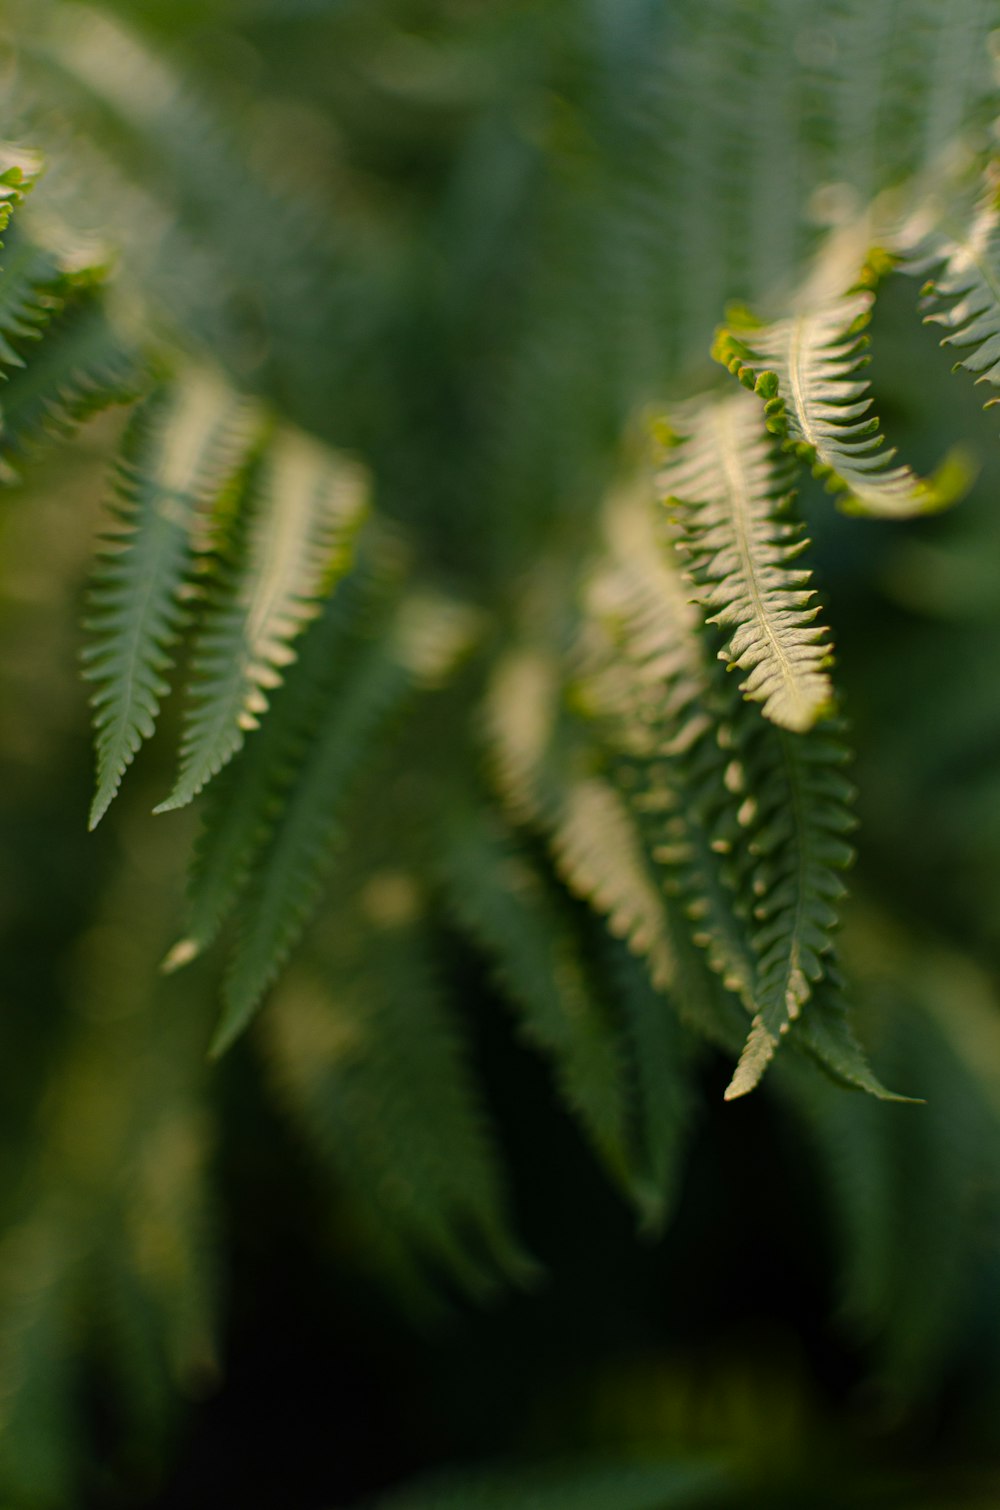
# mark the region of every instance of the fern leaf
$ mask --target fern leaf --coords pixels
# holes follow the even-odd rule
[[[670,999],[654,987],[647,968],[626,946],[601,929],[596,944],[610,999],[616,1007],[627,1055],[632,1091],[636,1149],[632,1182],[634,1200],[646,1232],[659,1233],[677,1197],[692,1112],[690,1075],[695,1041],[682,1024],[673,998],[684,988],[680,978]],[[682,968],[678,960],[677,977]]]
[[[927,321],[941,327],[945,332],[941,344],[961,351],[971,348],[955,365],[973,374],[977,382],[1000,388],[1000,214],[993,194],[988,195],[971,216],[967,227],[932,228],[920,234],[903,235],[901,268],[912,275],[933,274],[924,287],[922,303]],[[987,407],[999,400],[993,398],[986,401]]]
[[[162,964],[169,972],[203,953],[241,896],[280,816],[283,802],[306,748],[315,735],[318,711],[339,701],[368,625],[384,612],[392,594],[398,592],[400,562],[387,541],[369,527],[359,541],[359,561],[304,634],[300,654],[279,691],[270,717],[208,791],[202,826],[190,867],[185,932]]]
[[[502,1179],[457,1024],[438,982],[417,879],[400,870],[374,872],[362,886],[340,895],[309,975],[300,970],[280,992],[268,1017],[265,1040],[283,1101],[368,1219],[368,1231],[398,1231],[418,1257],[480,1299],[495,1293],[500,1282],[528,1283],[538,1272],[512,1234]]]
[[[825,962],[824,977],[810,999],[808,1011],[802,1014],[795,1028],[791,1043],[807,1052],[835,1081],[847,1087],[865,1092],[879,1100],[898,1102],[912,1102],[913,1098],[889,1092],[875,1074],[852,1026],[840,970],[829,962]]]
[[[950,506],[965,490],[969,481],[964,469],[946,462],[931,479],[921,479],[907,464],[892,464],[897,452],[886,447],[876,419],[871,414],[870,384],[860,374],[866,360],[867,337],[863,333],[871,317],[874,296],[870,289],[858,288],[766,327],[736,324],[718,333],[713,354],[764,400],[767,429],[780,438],[785,449],[805,461],[848,511],[900,519]]]
[[[625,801],[600,768],[603,758],[581,722],[560,711],[560,695],[555,665],[530,653],[512,654],[498,669],[491,689],[487,717],[495,775],[501,794],[514,817],[535,827],[548,839],[557,871],[570,891],[607,919],[608,929],[646,959],[656,986],[668,988],[674,976],[673,952],[662,897]]]
[[[273,713],[208,791],[202,829],[189,872],[186,933],[173,947],[162,965],[167,972],[186,964],[207,948],[245,889],[281,815],[288,790],[297,775],[305,751],[316,738],[321,711],[350,697],[350,688],[366,639],[378,630],[399,594],[403,562],[392,536],[371,520],[358,544],[358,562],[303,636],[300,654],[276,696]]]
[[[774,1037],[765,1020],[774,1014],[774,939],[761,925],[776,876],[761,870],[761,850],[779,840],[787,870],[794,869],[795,825],[779,839],[767,810],[781,818],[783,801],[806,824],[818,822],[836,834],[849,828],[849,786],[839,780],[840,752],[816,730],[804,742],[764,722],[721,684],[688,605],[679,596],[679,578],[652,526],[652,510],[638,505],[611,507],[610,554],[590,583],[584,679],[579,693],[597,720],[606,746],[617,753],[614,775],[635,814],[648,853],[661,876],[671,911],[682,908],[693,942],[703,950],[710,967],[756,1022],[741,1073],[752,1084],[774,1052]],[[823,985],[796,1023],[793,1041],[843,1082],[888,1099],[852,1034],[827,947],[822,947]],[[830,801],[815,805],[801,792],[802,772],[781,765],[784,744],[796,755],[809,750],[829,768],[816,780]],[[816,903],[805,895],[809,886],[829,887],[832,876],[810,878],[804,869],[791,884],[802,889],[802,920]],[[790,780],[781,797],[766,769],[777,762],[777,775]],[[756,761],[741,759],[742,744],[761,745]],[[720,1026],[718,1018],[699,1018],[686,1012],[694,1027]],[[846,862],[848,852],[830,850],[827,861]],[[810,842],[826,850],[828,841],[812,833]]]
[[[98,784],[90,815],[91,829],[105,813],[142,741],[152,736],[161,700],[168,689],[164,674],[171,664],[169,648],[179,633],[183,617],[181,598],[191,562],[193,527],[197,512],[214,494],[240,443],[246,412],[229,391],[209,377],[193,374],[155,396],[136,413],[124,442],[118,483],[117,528],[100,556],[90,601],[92,642],[84,654],[86,678],[97,684],[93,699],[97,752]]]
[[[68,310],[56,318],[33,353],[31,363],[13,373],[4,388],[0,424],[0,444],[6,460],[13,455],[34,454],[48,438],[66,438],[92,416],[113,405],[130,403],[139,397],[148,379],[136,354],[129,350],[112,326],[100,298],[93,294],[72,302]]]
[[[241,934],[226,981],[224,1012],[213,1043],[213,1053],[222,1053],[246,1026],[300,934],[314,906],[324,874],[333,857],[343,811],[359,773],[394,717],[401,713],[416,690],[437,685],[468,646],[474,629],[467,610],[447,600],[414,594],[403,599],[383,633],[362,649],[338,698],[326,706],[260,864],[243,914]]]
[[[790,730],[805,731],[829,710],[833,694],[826,668],[831,660],[827,631],[814,622],[819,611],[808,572],[791,564],[807,545],[796,522],[790,518],[792,472],[760,425],[758,407],[744,393],[708,401],[689,418],[688,438],[675,450],[660,480],[679,525],[702,606],[725,633],[725,654],[731,664],[749,673],[740,688],[748,699],[760,702],[766,717]]]
[[[699,632],[699,616],[660,530],[651,498],[642,497],[626,508],[612,506],[610,554],[590,584],[581,681],[576,692],[598,721],[604,742],[615,755],[614,778],[635,813],[649,854],[671,898],[676,898],[692,928],[692,937],[724,984],[749,1007],[753,996],[753,952],[734,911],[735,898],[725,879],[725,860],[740,830],[739,809],[725,783],[733,742],[726,720],[719,712],[705,636]]]
[[[318,601],[350,567],[354,538],[366,511],[366,489],[360,470],[303,435],[286,429],[277,432],[251,476],[249,497],[240,501],[246,516],[240,525],[236,559],[230,561],[206,611],[194,654],[191,701],[181,748],[181,770],[174,790],[155,810],[163,813],[186,805],[237,752],[268,706],[267,693],[281,683],[284,668],[295,658],[292,642],[317,611]]]
[[[834,732],[824,729],[797,736],[764,727],[751,733],[738,764],[748,792],[753,794],[754,824],[750,842],[756,972],[754,998],[757,1009],[745,1049],[725,1097],[732,1100],[756,1087],[787,1030],[799,1017],[823,973],[838,921],[837,904],[845,889],[839,873],[852,862],[853,852],[845,838],[855,823],[848,807],[854,793],[841,768],[847,757]]]
[[[501,986],[521,1011],[524,1037],[551,1058],[562,1095],[614,1178],[628,1190],[633,1173],[629,1134],[629,1109],[621,1046],[604,1002],[594,993],[572,919],[556,892],[532,866],[500,822],[479,806],[451,803],[433,845],[449,905],[460,924],[492,960]]]
[[[39,339],[45,326],[61,308],[60,290],[62,271],[56,257],[22,237],[15,237],[5,246],[0,288],[0,367],[21,368],[26,364],[21,348]]]

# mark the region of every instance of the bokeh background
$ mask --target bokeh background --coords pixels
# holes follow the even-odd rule
[[[831,1087],[782,1080],[724,1106],[727,1065],[706,1058],[675,1210],[663,1235],[645,1239],[557,1104],[548,1072],[517,1038],[480,963],[457,937],[444,937],[446,971],[463,997],[523,1236],[545,1277],[476,1305],[442,1288],[431,1309],[376,1261],[349,1173],[302,1129],[266,1021],[218,1063],[207,1060],[220,974],[213,960],[166,979],[157,964],[177,934],[193,817],[149,817],[172,778],[170,741],[144,752],[108,822],[86,833],[93,758],[78,660],[87,581],[122,419],[113,413],[21,471],[0,512],[0,1503],[22,1510],[68,1507],[353,1507],[429,1472],[493,1463],[663,1463],[679,1476],[634,1504],[992,1507],[1000,1500],[1000,533],[999,426],[914,314],[917,286],[890,278],[877,306],[872,367],[883,424],[909,460],[928,470],[960,439],[979,473],[970,497],[949,515],[896,526],[842,518],[818,488],[802,497],[833,621],[862,821],[844,944],[861,1030],[883,1080],[927,1104],[885,1106]],[[817,232],[832,164],[857,200],[917,167],[934,70],[965,71],[973,125],[991,91],[980,17],[943,62],[940,41],[969,18],[870,0],[869,49],[888,41],[904,59],[866,120],[863,36],[846,59],[804,5],[669,6],[633,1],[485,5],[469,0],[191,0],[88,8],[34,1],[2,6],[11,135],[50,157],[38,203],[114,246],[121,309],[212,355],[297,422],[371,460],[384,511],[417,528],[435,570],[472,579],[499,602],[536,551],[582,553],[637,400],[670,399],[710,375],[706,345],[728,298],[767,299],[788,288]],[[490,1471],[454,1503],[534,1504]],[[632,1505],[591,1478],[592,1494],[539,1505]],[[744,106],[767,95],[768,120]]]

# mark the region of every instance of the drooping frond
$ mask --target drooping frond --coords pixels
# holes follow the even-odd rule
[[[677,999],[687,988],[683,945],[675,945],[677,960],[674,991],[668,996],[655,988],[646,965],[626,945],[595,926],[595,948],[607,997],[613,1003],[623,1042],[632,1095],[635,1152],[633,1158],[632,1194],[646,1231],[658,1234],[673,1209],[682,1175],[693,1111],[692,1067],[696,1058],[697,1040],[681,1020],[688,1014],[678,1009]],[[698,1015],[698,1001],[693,992],[686,1009],[692,1015]]]
[[[680,577],[653,526],[652,505],[611,508],[608,551],[590,587],[587,671],[579,694],[598,720],[604,745],[617,753],[616,779],[635,814],[645,846],[672,907],[680,909],[708,964],[753,1020],[772,1013],[776,964],[801,950],[793,935],[814,913],[832,927],[821,898],[840,889],[836,869],[849,855],[830,840],[851,823],[843,804],[851,793],[840,772],[844,752],[819,729],[801,739],[763,722],[718,682],[708,646],[682,596]],[[821,948],[814,938],[813,974],[822,955],[822,986],[796,1024],[791,1043],[816,1058],[841,1082],[886,1096],[853,1035],[827,942]],[[691,1025],[727,1047],[732,1029],[724,1016],[687,1013]],[[784,910],[771,930],[761,926],[773,904],[779,870],[787,883]],[[827,869],[804,862],[799,842],[823,852]],[[752,770],[743,752],[758,740],[763,752]],[[771,875],[762,873],[762,853],[770,854]],[[769,1037],[757,1029],[753,1044],[769,1045]],[[791,819],[783,834],[774,830],[787,814]],[[783,779],[783,792],[768,786]]]
[[[940,509],[954,502],[968,486],[964,470],[945,463],[933,477],[923,480],[907,465],[894,462],[896,451],[886,446],[873,414],[869,380],[861,376],[868,341],[863,332],[870,319],[874,296],[869,288],[857,287],[842,295],[825,299],[765,328],[738,321],[718,333],[713,354],[764,401],[767,428],[780,439],[785,449],[804,460],[847,510],[882,517],[903,518]]]
[[[40,339],[44,328],[63,305],[61,295],[71,280],[55,255],[26,238],[13,235],[5,242],[0,280],[0,368],[24,367],[23,347]]]
[[[793,1043],[811,1057],[840,1085],[863,1091],[877,1100],[907,1102],[914,1098],[888,1091],[872,1070],[866,1051],[856,1036],[846,996],[846,989],[841,966],[825,956],[823,977],[811,995],[807,1011],[800,1016],[795,1027]]]
[[[296,656],[292,642],[315,614],[321,597],[351,565],[353,541],[367,508],[367,490],[362,471],[304,435],[282,428],[273,437],[251,472],[233,532],[232,555],[225,559],[202,619],[194,652],[189,707],[182,743],[180,772],[173,793],[155,810],[162,813],[186,805],[237,752],[268,706],[267,693],[280,684],[284,669]]]
[[[171,664],[170,649],[183,623],[182,595],[189,576],[198,513],[213,501],[246,444],[247,411],[228,388],[207,375],[193,373],[153,396],[134,416],[123,446],[117,489],[117,528],[99,557],[88,625],[94,638],[84,654],[87,678],[97,684],[93,699],[97,748],[98,784],[91,811],[90,824],[94,827],[107,809],[142,741],[153,734],[161,699],[169,688],[164,674]]]
[[[502,795],[514,817],[535,827],[550,843],[555,867],[570,891],[605,917],[613,936],[625,939],[635,952],[647,958],[655,985],[669,987],[674,971],[671,941],[662,898],[625,802],[601,768],[604,756],[581,722],[559,706],[560,693],[555,664],[528,654],[513,654],[498,668],[489,697],[488,730],[494,773]]]
[[[365,769],[386,730],[418,690],[437,686],[467,649],[476,628],[467,609],[449,600],[419,592],[404,595],[374,635],[363,636],[340,684],[325,704],[311,710],[315,722],[267,846],[262,852],[241,913],[240,936],[226,980],[224,1012],[214,1040],[214,1053],[222,1052],[244,1029],[295,943],[315,905],[322,880],[334,856],[342,816],[360,772]]]
[[[374,1260],[394,1257],[393,1235],[403,1243],[398,1259],[408,1269],[426,1264],[425,1286],[443,1275],[480,1300],[494,1294],[501,1283],[528,1283],[538,1272],[513,1235],[503,1183],[481,1101],[470,1070],[460,1028],[438,980],[418,877],[398,869],[376,870],[360,884],[338,889],[332,913],[307,969],[294,972],[267,1014],[264,1040],[282,1100],[337,1177],[376,1244]]]
[[[698,612],[651,497],[645,495],[613,501],[608,518],[608,549],[588,586],[578,697],[598,721],[604,743],[613,754],[616,779],[636,815],[652,861],[692,928],[692,937],[726,987],[748,1005],[752,999],[752,952],[734,910],[734,896],[724,877],[736,809],[726,781],[732,741],[713,689],[714,669]]]
[[[201,831],[190,865],[185,931],[163,963],[168,971],[189,962],[209,946],[240,897],[280,815],[284,798],[315,730],[319,710],[338,698],[358,653],[360,640],[369,625],[377,623],[398,588],[401,564],[391,542],[369,527],[358,541],[358,562],[303,635],[299,656],[275,696],[273,713],[208,790]]]
[[[15,478],[11,456],[34,445],[46,435],[69,434],[86,418],[109,404],[136,399],[143,383],[137,356],[113,333],[101,304],[101,285],[109,272],[103,255],[91,246],[36,237],[19,217],[15,231],[5,242],[0,269],[0,375],[4,380],[0,420],[0,471],[5,481]],[[0,202],[4,223],[30,183],[13,169],[0,179],[7,196]]]
[[[30,363],[10,374],[0,396],[0,447],[5,465],[13,458],[18,464],[37,453],[48,440],[68,438],[87,419],[111,406],[129,403],[138,398],[149,380],[142,363],[114,327],[96,289],[71,300],[67,309],[51,321],[42,340],[32,352]]]
[[[840,873],[854,858],[846,837],[855,824],[849,806],[854,791],[841,769],[847,757],[835,730],[824,726],[805,735],[794,735],[763,724],[757,729],[736,726],[743,743],[734,762],[733,785],[746,793],[753,807],[748,837],[756,964],[754,999],[757,1008],[746,1047],[726,1095],[730,1100],[756,1087],[783,1036],[798,1019],[822,975],[838,921],[837,905],[845,890]]]
[[[748,699],[762,703],[764,715],[785,728],[803,732],[829,711],[834,696],[828,674],[830,648],[827,630],[815,622],[820,609],[810,584],[810,572],[792,564],[808,545],[796,520],[790,517],[792,470],[760,424],[759,408],[747,394],[709,399],[680,422],[687,435],[670,455],[659,482],[675,517],[703,609],[724,634],[724,652],[730,664],[748,673],[740,688]]]
[[[900,248],[902,269],[914,276],[931,274],[924,287],[922,304],[926,320],[945,330],[941,344],[964,353],[955,365],[973,374],[977,382],[1000,388],[1000,215],[994,186],[963,224],[938,225],[932,217],[930,226],[923,229],[917,216],[912,227],[903,231]],[[985,401],[987,406],[998,401],[995,397]]]
[[[525,1038],[551,1058],[563,1099],[578,1118],[612,1176],[628,1188],[633,1171],[629,1135],[629,1107],[621,1045],[605,1001],[595,991],[576,923],[565,900],[519,849],[501,821],[482,806],[450,804],[444,811],[442,824],[432,841],[448,905],[459,923],[492,963],[500,986],[519,1009]]]

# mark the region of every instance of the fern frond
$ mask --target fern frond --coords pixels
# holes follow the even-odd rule
[[[632,1185],[633,1163],[629,1141],[629,1108],[621,1046],[605,1002],[595,993],[572,915],[552,884],[534,868],[498,819],[482,806],[450,802],[431,840],[447,903],[460,925],[492,962],[501,987],[521,1012],[524,1037],[549,1057],[564,1100],[578,1120],[614,1179],[628,1189]]]
[[[955,365],[973,374],[977,382],[1000,388],[1000,214],[994,189],[982,200],[961,229],[954,222],[946,227],[934,225],[921,231],[918,220],[909,233],[904,229],[901,244],[901,269],[913,276],[931,275],[923,290],[922,306],[927,321],[941,327],[945,332],[940,344],[962,351],[971,348]],[[985,401],[987,407],[999,400],[992,398]]]
[[[799,1017],[823,973],[838,921],[837,904],[845,890],[840,873],[854,858],[845,837],[855,825],[849,806],[854,791],[841,769],[848,756],[833,729],[823,727],[803,736],[763,727],[750,730],[736,766],[736,776],[753,802],[753,824],[749,843],[756,965],[754,998],[757,1009],[745,1049],[725,1097],[730,1100],[755,1088],[786,1032]]]
[[[659,1233],[676,1201],[693,1111],[691,1072],[698,1042],[685,1026],[675,998],[685,989],[683,960],[678,956],[674,991],[669,998],[654,987],[644,961],[636,957],[624,943],[611,937],[605,929],[598,930],[594,947],[605,978],[608,997],[614,1003],[627,1058],[632,1093],[635,1146],[633,1196],[646,1232]]]
[[[557,871],[570,891],[606,918],[610,931],[647,959],[655,984],[668,987],[673,975],[672,951],[662,901],[625,803],[599,769],[602,758],[580,722],[559,711],[559,691],[555,664],[527,652],[509,656],[497,669],[489,697],[487,728],[495,777],[503,799],[515,818],[534,827],[548,839]]]
[[[841,296],[828,298],[768,327],[737,323],[718,332],[713,355],[764,400],[766,424],[785,449],[805,461],[846,510],[880,517],[903,518],[938,510],[956,501],[968,484],[967,476],[946,462],[932,478],[922,480],[907,464],[892,464],[897,452],[886,447],[876,419],[871,415],[872,399],[869,381],[859,375],[866,362],[867,338],[863,332],[870,320],[874,297],[870,288],[856,288]]]
[[[378,620],[399,588],[401,564],[392,544],[369,526],[358,542],[358,562],[303,635],[299,655],[275,697],[273,711],[237,757],[208,789],[202,825],[190,866],[184,935],[173,947],[162,965],[167,972],[190,962],[209,946],[241,895],[281,813],[284,799],[307,747],[315,735],[320,709],[338,702],[366,631]]]
[[[760,702],[765,716],[784,727],[798,732],[809,728],[830,709],[834,693],[826,670],[831,658],[827,631],[815,622],[819,609],[808,571],[791,565],[807,546],[798,523],[789,517],[793,471],[760,425],[759,408],[746,393],[709,400],[681,421],[686,436],[670,457],[659,481],[679,527],[702,607],[723,632],[728,663],[748,673],[740,688],[749,700]]]
[[[266,850],[262,854],[242,915],[240,936],[226,980],[224,1011],[213,1042],[213,1053],[222,1053],[246,1026],[300,934],[316,902],[323,877],[334,856],[342,815],[356,780],[394,718],[402,713],[416,691],[437,686],[467,649],[475,629],[467,609],[449,600],[413,593],[404,597],[378,635],[362,646],[338,695],[324,705]]]
[[[878,1100],[906,1103],[912,1102],[913,1098],[888,1091],[873,1071],[865,1051],[854,1031],[841,969],[837,963],[826,958],[823,977],[810,999],[808,1009],[798,1020],[792,1038],[793,1046],[803,1049],[840,1085],[865,1092]]]
[[[613,500],[608,521],[609,550],[589,585],[577,696],[597,719],[604,742],[615,758],[614,774],[639,823],[647,850],[668,892],[682,908],[713,971],[747,1004],[752,1000],[752,953],[734,915],[732,891],[725,885],[724,864],[738,820],[726,783],[732,740],[724,718],[720,716],[705,636],[699,632],[700,618],[652,499]]]
[[[153,396],[134,416],[123,445],[117,491],[117,529],[98,559],[88,624],[94,638],[84,653],[85,677],[97,684],[92,700],[96,735],[98,782],[89,823],[94,828],[110,804],[142,741],[152,736],[162,696],[169,690],[164,674],[171,664],[170,649],[183,623],[182,596],[192,559],[192,534],[197,514],[213,498],[245,439],[246,411],[229,389],[204,374],[188,374],[183,380]]]
[[[173,793],[154,810],[162,813],[187,805],[233,756],[268,706],[267,693],[280,684],[284,670],[296,657],[292,642],[318,610],[318,603],[351,566],[354,539],[367,510],[367,488],[361,471],[315,441],[287,428],[276,431],[249,477],[249,495],[241,498],[234,558],[227,561],[204,614],[194,652],[190,704],[182,740],[180,773]]]
[[[527,1284],[538,1272],[512,1233],[502,1179],[459,1029],[437,979],[418,878],[399,870],[376,871],[359,887],[339,895],[310,972],[292,975],[267,1015],[264,1040],[283,1101],[373,1228],[398,1232],[418,1258],[480,1300],[494,1294],[501,1283]]]
[[[31,363],[13,373],[4,388],[0,408],[0,445],[6,462],[12,457],[32,456],[50,439],[65,439],[91,417],[109,407],[129,403],[139,398],[149,378],[137,354],[123,341],[109,319],[102,301],[96,292],[74,300],[63,314],[57,316],[32,354]]]
[[[40,339],[43,329],[62,306],[61,294],[67,280],[58,258],[32,241],[20,236],[12,236],[4,247],[2,270],[0,274],[0,368],[18,368],[26,365],[22,349],[27,345]]]
[[[598,720],[605,746],[617,753],[616,779],[634,812],[647,852],[661,877],[671,908],[680,908],[711,969],[754,1019],[768,1010],[774,941],[753,917],[773,881],[760,873],[761,826],[770,823],[760,804],[769,784],[760,766],[751,773],[741,753],[743,743],[758,740],[774,762],[786,741],[794,753],[800,748],[795,738],[761,720],[718,682],[708,648],[680,594],[680,578],[653,527],[652,508],[613,506],[609,523],[610,554],[596,574],[588,596],[590,620],[582,698]],[[824,952],[825,979],[819,996],[797,1023],[793,1042],[812,1053],[840,1080],[888,1097],[868,1065],[831,978],[832,964]],[[810,803],[786,788],[784,799],[773,791],[769,797],[780,817],[782,799],[804,818]],[[841,802],[849,797],[850,787],[837,788],[838,753],[826,750]],[[795,836],[784,834],[785,863],[794,869]],[[849,816],[828,811],[822,821],[847,828]],[[805,748],[812,749],[822,731],[808,735]]]

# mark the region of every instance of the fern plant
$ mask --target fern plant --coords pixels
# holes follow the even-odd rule
[[[853,1027],[851,962],[837,948],[855,828],[848,727],[835,665],[838,596],[821,597],[798,494],[812,473],[847,511],[900,522],[956,503],[972,479],[956,451],[924,477],[883,441],[865,368],[873,310],[895,271],[926,278],[923,308],[978,379],[996,386],[1000,346],[988,6],[841,3],[821,22],[792,0],[655,6],[575,5],[493,16],[434,6],[412,75],[394,75],[407,7],[331,7],[325,105],[353,151],[324,174],[287,173],[260,120],[244,153],[215,114],[193,58],[163,56],[120,20],[54,1],[22,10],[7,128],[51,158],[47,180],[14,165],[0,179],[9,230],[0,284],[3,457],[13,471],[102,408],[127,405],[89,600],[84,674],[91,684],[98,771],[90,824],[113,823],[115,795],[161,720],[176,728],[176,777],[155,812],[202,805],[185,906],[163,966],[173,974],[222,944],[221,1014],[202,1046],[222,1056],[263,1008],[259,1039],[274,1097],[330,1166],[376,1261],[417,1307],[535,1282],[470,1046],[475,1020],[443,961],[454,938],[490,979],[605,1171],[649,1232],[668,1220],[705,1069],[722,1052],[732,1101],[772,1078],[835,1166],[842,1122],[877,1146],[891,1103],[925,1090],[893,1072],[885,1089]],[[113,1254],[118,1224],[166,1224],[173,1185],[125,1184],[96,1154],[83,1183],[113,1193],[104,1231],[39,1196],[37,1240],[55,1254],[66,1220],[116,1297],[130,1289],[129,1254]],[[119,1328],[182,1337],[183,1368],[211,1365],[197,1282],[165,1267]],[[205,1143],[194,1136],[176,1171],[180,1232],[197,1228]],[[25,1336],[73,1303],[75,1279],[58,1269]],[[184,1043],[177,1107],[203,1098],[206,1073]],[[408,111],[427,134],[425,177],[406,177]],[[872,1224],[834,1166],[830,1188],[866,1242]],[[12,1352],[10,1398],[32,1397],[31,1345]],[[380,119],[380,92],[402,96],[397,136]],[[638,1475],[635,1503],[666,1503],[667,1487]],[[176,1264],[195,1274],[198,1240],[187,1235]]]

